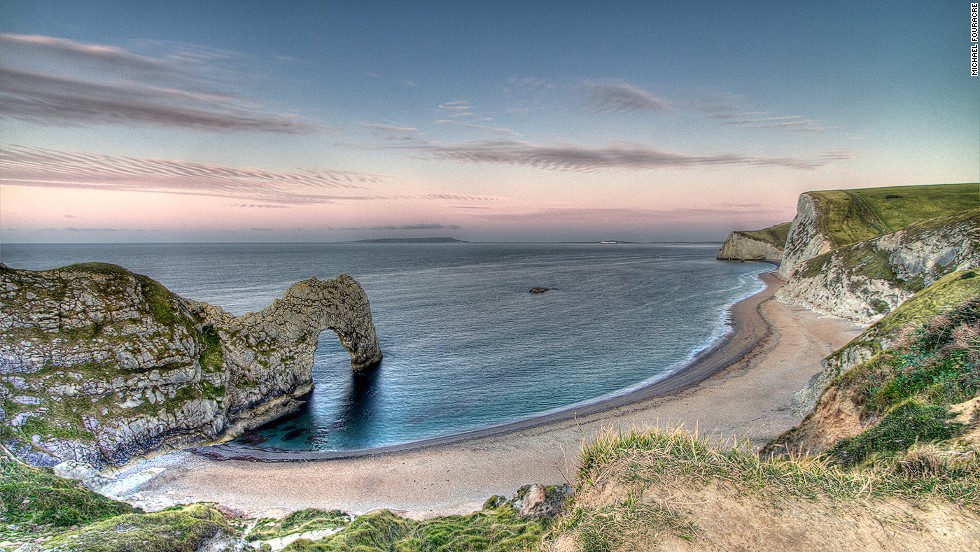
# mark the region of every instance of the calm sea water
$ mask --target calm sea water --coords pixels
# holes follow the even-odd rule
[[[717,245],[467,244],[381,244],[31,245],[3,244],[0,261],[16,268],[45,269],[83,261],[111,262],[152,277],[184,297],[210,302],[236,314],[263,309],[297,280],[351,273],[367,291],[385,359],[377,370],[357,377],[351,373],[348,355],[330,330],[321,335],[314,363],[315,392],[304,413],[260,432],[257,446],[303,450],[348,450],[401,443],[509,422],[617,394],[668,375],[725,335],[727,307],[764,287],[756,275],[770,269],[765,265],[714,261]],[[553,288],[545,294],[528,294],[529,287]]]

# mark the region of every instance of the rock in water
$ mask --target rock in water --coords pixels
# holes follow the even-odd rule
[[[164,447],[176,447],[230,438],[299,409],[312,388],[312,365],[319,334],[326,329],[333,330],[350,353],[352,369],[362,370],[378,364],[382,357],[365,292],[353,278],[343,274],[332,280],[310,279],[293,285],[284,296],[262,311],[236,317],[215,306],[178,297],[156,281],[114,265],[90,263],[46,271],[15,270],[0,264],[0,422],[6,444],[20,457],[34,464],[53,465],[69,460],[90,464],[100,469]]]

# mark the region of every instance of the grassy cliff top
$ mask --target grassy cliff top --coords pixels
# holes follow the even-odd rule
[[[823,216],[820,223],[822,232],[832,239],[837,248],[899,230],[915,222],[948,215],[970,209],[980,209],[980,184],[974,183],[950,184],[835,190],[808,192],[819,202]]]
[[[737,231],[736,233],[744,235],[762,241],[772,244],[781,249],[784,247],[791,223],[786,222],[763,229],[750,231]]]

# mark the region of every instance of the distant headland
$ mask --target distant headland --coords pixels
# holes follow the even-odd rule
[[[433,243],[468,243],[468,242],[451,237],[420,237],[398,238],[389,237],[387,238],[379,238],[358,240],[348,243]]]

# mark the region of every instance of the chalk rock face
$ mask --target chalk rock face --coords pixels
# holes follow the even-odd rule
[[[901,230],[840,248],[797,264],[787,282],[776,294],[777,300],[808,307],[815,311],[869,324],[879,319],[917,292],[949,273],[980,266],[980,213],[970,210],[953,215],[925,221],[907,226]]]
[[[783,259],[783,249],[763,240],[755,238],[743,232],[732,231],[715,257],[720,260],[765,261],[778,263]]]
[[[38,465],[54,465],[66,461],[84,462],[100,469],[164,447],[177,447],[228,438],[298,409],[312,388],[313,353],[321,330],[334,329],[350,353],[355,371],[378,363],[381,357],[366,295],[354,279],[343,275],[334,280],[310,280],[293,285],[283,297],[259,313],[235,317],[217,307],[181,298],[153,280],[113,265],[92,263],[39,272],[0,267],[0,425],[3,441],[21,458]]]
[[[797,213],[791,224],[785,245],[780,265],[777,274],[783,278],[789,278],[798,265],[812,258],[830,251],[834,246],[833,241],[822,231],[820,222],[821,212],[817,198],[809,193],[802,193],[798,200]]]

